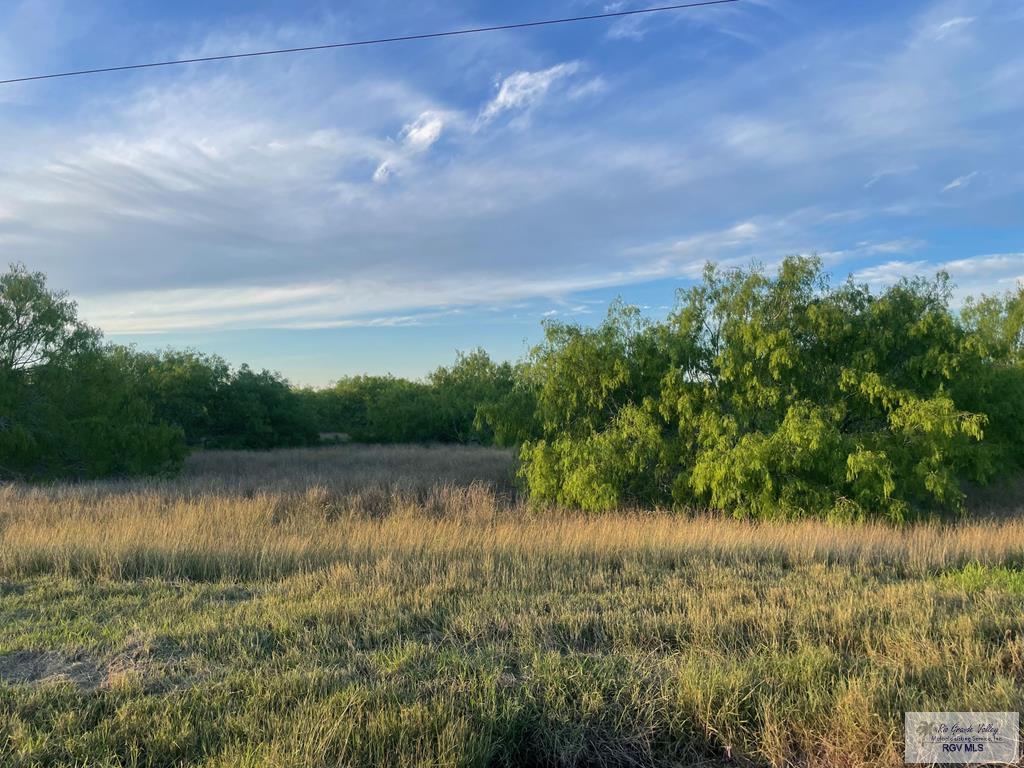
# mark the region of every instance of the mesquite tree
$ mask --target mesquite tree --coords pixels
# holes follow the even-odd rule
[[[679,294],[676,308],[664,323],[645,320],[637,310],[617,305],[596,329],[550,322],[523,378],[536,404],[528,422],[500,405],[491,411],[505,434],[523,434],[521,473],[534,499],[598,510],[629,504],[716,508],[751,517],[822,515],[845,518],[880,516],[897,521],[933,508],[960,508],[963,480],[982,482],[1019,467],[1024,429],[1024,369],[1020,364],[1020,296],[984,301],[961,314],[952,310],[949,278],[904,280],[878,294],[851,281],[832,288],[816,258],[789,258],[772,277],[760,269],[722,271],[708,267],[701,283]]]

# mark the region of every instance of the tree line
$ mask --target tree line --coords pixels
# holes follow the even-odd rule
[[[324,434],[361,442],[493,442],[492,431],[476,422],[476,404],[498,400],[511,389],[516,370],[510,364],[493,363],[482,349],[460,356],[454,366],[438,368],[423,382],[384,376],[351,376],[326,389],[297,389],[276,372],[231,366],[220,357],[191,350],[143,351],[104,342],[101,333],[79,320],[75,303],[65,293],[48,289],[44,275],[14,264],[0,279],[0,479],[92,478],[176,473],[190,449],[263,449],[318,445]]]
[[[905,279],[877,293],[851,280],[833,287],[817,258],[788,258],[773,275],[758,267],[722,271],[709,266],[700,284],[679,292],[675,308],[664,321],[648,319],[636,308],[616,303],[598,327],[546,321],[543,341],[519,364],[494,362],[482,349],[467,353],[418,382],[387,376],[351,376],[323,389],[296,389],[276,373],[231,367],[221,358],[192,351],[145,352],[104,343],[100,334],[80,321],[70,298],[47,288],[44,276],[16,265],[0,279],[0,476],[21,479],[82,478],[175,472],[191,448],[263,449],[317,444],[326,439],[376,443],[437,442],[480,443],[517,447],[523,485],[535,500],[596,511],[629,505],[714,508],[755,517],[819,515],[848,519],[880,516],[899,521],[933,509],[958,509],[966,482],[985,483],[1021,470],[1024,447],[1024,291],[972,300],[956,310],[948,277]]]

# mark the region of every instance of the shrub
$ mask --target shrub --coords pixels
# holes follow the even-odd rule
[[[1020,295],[970,304],[961,317],[951,310],[949,278],[904,280],[878,295],[852,281],[830,288],[817,258],[789,258],[772,278],[759,268],[721,272],[709,266],[700,285],[680,293],[675,310],[664,323],[648,321],[635,309],[616,305],[597,329],[550,322],[521,380],[537,403],[534,414],[494,410],[497,432],[522,435],[522,477],[534,498],[591,509],[609,509],[624,503],[709,506],[752,517],[823,515],[901,519],[933,509],[960,509],[963,479],[983,482],[1019,467],[1024,429],[1024,370],[1021,366]]]
[[[495,363],[481,348],[468,353],[460,353],[453,367],[438,367],[423,381],[414,381],[388,376],[359,376],[342,379],[330,389],[303,393],[315,406],[321,431],[347,434],[353,441],[369,443],[397,443],[426,442],[491,444],[498,438],[489,419],[481,412],[511,396],[517,384],[516,369],[508,363]]]
[[[185,452],[182,430],[157,420],[142,394],[138,378],[116,350],[102,345],[99,333],[78,321],[75,305],[65,294],[48,290],[43,274],[30,272],[16,264],[0,280],[0,475],[10,478],[94,477],[172,472],[180,466]]]
[[[167,350],[159,353],[145,353],[121,347],[118,352],[134,370],[141,383],[141,393],[161,421],[182,427],[189,445],[211,448],[262,449],[311,445],[319,441],[315,412],[306,398],[296,391],[279,375],[265,370],[257,372],[246,365],[234,370],[220,357],[192,351]]]

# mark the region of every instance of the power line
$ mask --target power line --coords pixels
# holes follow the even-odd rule
[[[172,60],[156,62],[89,69],[0,80],[0,85],[77,76],[207,62],[354,47],[421,40],[554,25],[637,15],[738,2],[740,0],[705,0],[681,4],[563,18],[455,30],[354,41],[330,44]]]

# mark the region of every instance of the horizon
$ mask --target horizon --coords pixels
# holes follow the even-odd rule
[[[773,265],[787,254],[818,253],[836,280],[849,274],[877,289],[904,276],[949,271],[962,297],[1010,290],[1024,274],[1022,149],[1013,138],[1024,114],[1024,54],[1018,52],[1024,9],[1012,2],[825,3],[808,8],[786,0],[743,0],[733,4],[524,31],[1,86],[0,241],[6,261],[21,261],[77,300],[83,317],[113,341],[145,349],[192,348],[280,372],[296,384],[322,385],[348,374],[388,372],[413,379],[454,360],[456,351],[482,347],[498,360],[517,360],[539,339],[544,317],[588,323],[600,318],[614,296],[661,314],[710,261],[724,266]],[[167,8],[137,8],[120,0],[104,0],[85,10],[60,0],[20,0],[0,13],[0,79],[67,69],[433,31],[640,7],[644,3],[531,2],[501,13],[483,3],[354,4],[259,2],[213,9],[193,0]]]

